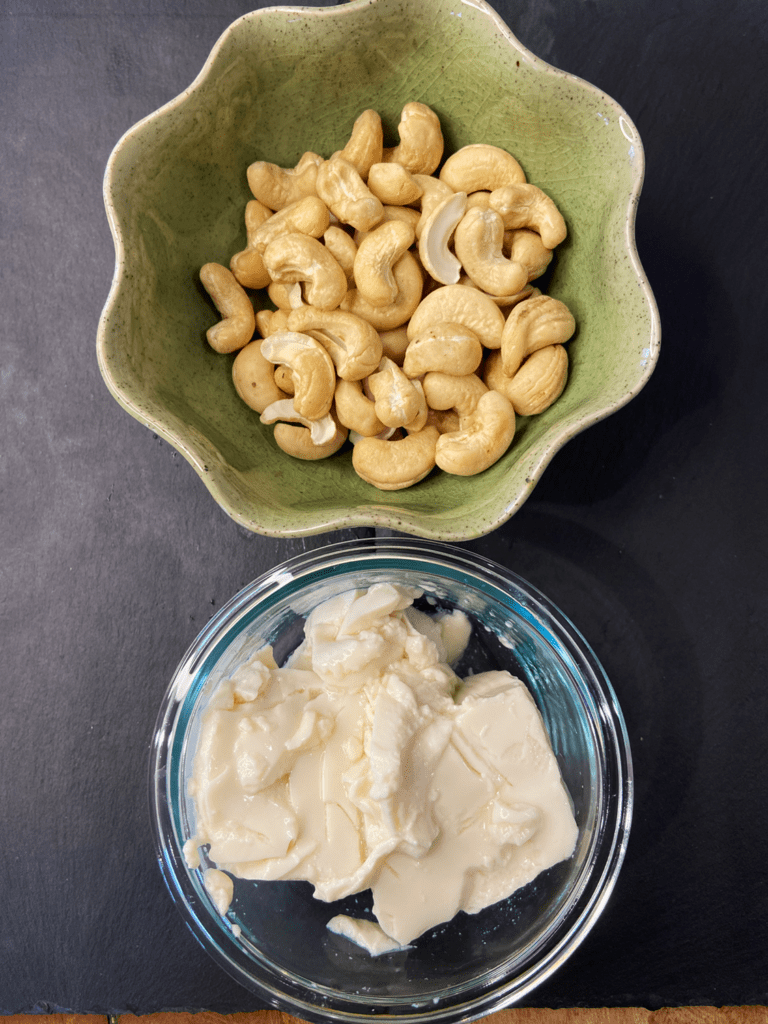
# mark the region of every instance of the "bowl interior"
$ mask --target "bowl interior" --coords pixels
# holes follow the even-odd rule
[[[601,669],[538,598],[507,580],[490,578],[465,565],[431,564],[409,553],[323,563],[255,601],[248,598],[188,661],[177,676],[182,682],[169,731],[168,770],[161,798],[169,811],[170,887],[185,893],[184,908],[189,923],[210,951],[242,983],[282,1005],[300,1005],[302,1016],[363,1007],[406,1017],[427,1009],[448,1012],[503,990],[512,999],[539,982],[577,942],[596,901],[602,897],[617,822],[626,810],[622,774],[616,763],[617,735]],[[525,680],[541,711],[573,805],[580,834],[575,854],[508,899],[475,915],[463,914],[419,938],[410,949],[373,958],[324,927],[333,914],[370,915],[368,892],[331,905],[314,899],[311,885],[298,882],[254,883],[235,879],[234,899],[226,919],[217,913],[203,886],[202,867],[189,871],[178,855],[185,840],[194,834],[194,805],[186,795],[201,713],[213,688],[264,642],[273,642],[278,663],[301,641],[303,617],[318,603],[351,588],[395,580],[424,590],[424,608],[461,607],[473,620],[473,638],[456,671],[461,675],[490,668],[506,668]]]
[[[633,249],[633,206],[643,175],[642,148],[631,123],[617,105],[598,90],[533,58],[485,4],[434,0],[408,5],[396,0],[359,0],[340,7],[267,9],[244,16],[224,34],[195,83],[183,95],[132,129],[118,144],[106,172],[105,196],[118,251],[118,272],[99,332],[99,359],[108,386],[124,407],[175,445],[195,467],[216,498],[242,525],[266,534],[299,535],[352,525],[380,525],[442,539],[466,539],[492,530],[523,502],[555,450],[569,437],[627,401],[644,383],[655,361],[655,310]],[[219,318],[198,280],[199,267],[210,260],[225,263],[245,245],[243,214],[249,194],[245,170],[256,159],[291,167],[308,148],[326,157],[345,144],[355,117],[368,106],[379,110],[391,145],[403,103],[416,99],[431,105],[441,117],[448,153],[468,143],[486,141],[516,154],[530,179],[550,194],[565,215],[570,233],[542,287],[571,307],[579,328],[569,347],[571,366],[567,391],[551,409],[537,417],[521,418],[513,446],[502,460],[479,477],[462,478],[436,472],[415,488],[381,493],[355,476],[349,452],[318,462],[295,462],[277,449],[271,433],[235,395],[230,374],[233,357],[216,354],[206,343],[205,331]]]

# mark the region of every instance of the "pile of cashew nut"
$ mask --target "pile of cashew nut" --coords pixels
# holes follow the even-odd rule
[[[494,145],[468,144],[443,161],[443,137],[438,116],[425,104],[410,101],[402,110],[397,147],[385,149],[380,115],[366,109],[355,122],[345,147],[327,159],[308,151],[291,170],[261,160],[248,166],[247,179],[254,198],[245,208],[247,247],[233,256],[229,268],[213,262],[201,267],[200,278],[222,318],[206,333],[210,345],[220,353],[237,353],[231,369],[236,393],[274,429],[275,442],[292,457],[313,460],[330,456],[351,440],[353,465],[360,478],[383,490],[405,489],[426,477],[434,467],[466,477],[489,468],[507,451],[514,437],[516,416],[538,415],[559,397],[567,381],[568,359],[564,345],[575,331],[575,319],[564,303],[542,293],[531,282],[543,275],[567,229],[552,199],[527,179],[516,158]],[[264,291],[275,308],[254,310],[252,290]]]

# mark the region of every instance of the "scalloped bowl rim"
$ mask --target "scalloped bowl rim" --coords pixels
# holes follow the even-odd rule
[[[243,22],[277,12],[312,17],[346,16],[362,9],[375,6],[378,0],[350,0],[345,6],[315,8],[298,5],[268,7],[243,14],[229,25],[216,41],[200,71],[190,85],[175,97],[137,122],[122,135],[111,152],[103,178],[103,199],[115,249],[115,265],[110,289],[99,321],[97,333],[97,361],[105,384],[117,402],[132,416],[170,444],[191,464],[221,508],[240,525],[249,530],[269,537],[308,536],[342,528],[373,527],[395,528],[429,539],[448,541],[467,541],[492,532],[518,511],[528,498],[555,454],[570,440],[591,426],[615,413],[640,393],[652,375],[659,357],[661,334],[659,313],[651,287],[640,261],[635,238],[636,207],[643,185],[645,170],[644,151],[639,133],[626,112],[616,100],[586,80],[547,63],[523,45],[497,13],[482,0],[458,0],[484,13],[493,21],[498,32],[539,72],[576,83],[613,110],[620,124],[624,123],[636,148],[635,176],[626,200],[625,243],[631,266],[648,307],[650,330],[643,370],[632,388],[617,399],[583,417],[563,422],[557,436],[543,445],[522,487],[494,519],[475,530],[432,527],[422,518],[419,530],[401,520],[400,511],[373,504],[341,516],[327,515],[312,526],[293,529],[266,528],[227,504],[214,474],[210,473],[204,459],[192,442],[176,434],[157,419],[148,415],[126,396],[112,374],[107,349],[107,324],[126,272],[126,249],[121,225],[113,204],[111,189],[113,169],[124,144],[140,134],[146,127],[182,105],[207,78],[228,38]]]

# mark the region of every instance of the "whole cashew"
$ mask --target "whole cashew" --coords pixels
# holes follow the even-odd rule
[[[427,424],[422,430],[411,433],[399,440],[383,440],[371,437],[364,437],[355,444],[352,454],[353,467],[362,479],[382,490],[397,490],[409,487],[425,478],[435,466],[435,452],[439,433],[436,427]]]
[[[342,425],[362,436],[372,437],[381,433],[385,427],[376,414],[374,402],[364,394],[362,385],[360,381],[339,380],[336,385],[335,400],[335,407],[337,418]]]
[[[489,389],[476,374],[470,374],[458,376],[436,371],[426,374],[422,383],[428,406],[434,410],[442,410],[455,409],[461,419],[473,413],[480,399]]]
[[[398,292],[398,285],[394,278],[393,267],[413,243],[415,236],[414,229],[401,220],[392,220],[378,226],[364,236],[358,247],[354,265],[354,279],[359,294],[375,307],[391,306],[395,300]]]
[[[464,325],[441,321],[410,341],[404,357],[403,372],[410,378],[418,377],[431,371],[440,371],[458,376],[474,373],[480,365],[483,355],[483,349],[476,334]]]
[[[286,392],[279,388],[274,379],[274,364],[266,359],[261,352],[262,341],[256,338],[239,351],[232,364],[232,377],[234,386],[241,399],[256,412],[261,413],[270,405],[287,397]]]
[[[467,194],[480,191],[492,191],[505,185],[526,182],[525,174],[517,160],[510,154],[501,148],[487,144],[471,144],[460,149],[447,158],[440,172],[439,179],[455,191],[463,191]]]
[[[455,234],[455,250],[458,258],[471,280],[485,292],[495,295],[508,295],[520,291],[528,282],[527,269],[520,264],[509,260],[502,253],[504,226],[500,215],[494,211],[474,207],[468,210],[458,225]]]
[[[268,245],[264,253],[264,263],[275,283],[304,283],[304,294],[308,304],[327,310],[337,308],[347,292],[347,280],[343,270],[325,246],[318,240],[308,235],[292,232],[278,237]]]
[[[512,309],[504,325],[501,342],[502,363],[505,374],[513,376],[525,357],[537,350],[551,345],[562,344],[571,338],[575,330],[575,319],[566,305],[553,297],[539,294],[520,303]]]
[[[273,216],[273,212],[258,200],[254,199],[246,203],[245,216],[245,222],[247,241],[246,249],[232,256],[230,263],[230,269],[235,277],[242,286],[255,289],[265,288],[269,282],[269,274],[263,262],[262,254],[255,249],[253,243],[257,231],[265,222]]]
[[[505,394],[519,415],[529,416],[541,413],[552,404],[561,395],[567,381],[568,369],[568,355],[563,345],[557,344],[538,349],[527,358],[505,389]]]
[[[398,128],[400,144],[392,149],[384,149],[383,162],[395,162],[400,164],[413,174],[433,175],[443,156],[444,142],[439,118],[431,108],[421,102],[409,102],[403,107]]]
[[[505,229],[532,227],[540,234],[543,245],[552,250],[566,238],[567,230],[564,219],[550,197],[534,184],[520,183],[495,189],[490,196],[490,206],[501,215]]]
[[[207,263],[200,269],[200,280],[223,319],[209,328],[206,334],[209,343],[216,352],[227,354],[242,348],[253,338],[256,325],[255,313],[250,298],[228,268],[216,263]]]
[[[268,337],[261,343],[261,354],[272,363],[282,363],[291,368],[294,384],[293,404],[297,415],[311,421],[326,416],[331,408],[335,388],[336,378],[333,362],[324,347],[313,338],[297,332],[288,331]]]
[[[361,380],[377,369],[381,360],[382,346],[378,333],[368,322],[353,314],[342,310],[324,311],[311,306],[303,306],[291,312],[287,321],[288,329],[301,333],[317,332],[315,336],[328,352],[335,365],[336,372],[340,378],[348,380]]]
[[[473,331],[484,347],[494,349],[500,347],[505,320],[501,311],[491,298],[477,288],[457,284],[439,287],[425,296],[412,315],[408,327],[408,335],[411,340],[435,324],[444,321],[461,324]]]
[[[304,426],[285,422],[276,422],[274,426],[274,438],[279,447],[285,452],[292,457],[308,461],[319,460],[329,457],[339,450],[347,439],[348,432],[345,428],[337,426],[335,433],[329,440],[322,443],[314,443],[311,438],[311,430]]]
[[[461,262],[449,249],[450,241],[467,208],[467,197],[465,192],[452,193],[443,200],[435,204],[421,227],[418,250],[421,263],[432,278],[441,283],[447,285],[458,283],[461,270]]]
[[[278,210],[306,196],[317,194],[315,185],[319,167],[324,159],[317,154],[307,151],[293,169],[286,169],[274,164],[262,161],[253,162],[247,169],[247,180],[253,196],[272,210]]]
[[[338,155],[353,165],[363,180],[367,179],[371,166],[382,160],[383,146],[383,132],[381,118],[377,111],[368,108],[360,114],[354,123],[350,138]]]
[[[375,413],[385,426],[396,427],[406,426],[416,419],[424,406],[424,415],[426,419],[426,408],[423,391],[414,384],[392,360],[384,357],[377,372],[370,375],[367,382],[375,403]]]
[[[320,238],[329,226],[330,220],[329,210],[323,201],[316,196],[307,196],[279,210],[261,224],[254,232],[249,245],[263,255],[269,244],[282,235],[294,232]]]
[[[473,411],[460,416],[460,427],[458,431],[441,434],[436,446],[436,464],[445,471],[454,475],[469,476],[483,471],[495,463],[508,449],[514,437],[516,424],[514,408],[508,399],[496,391],[490,390],[481,395]]]
[[[340,221],[362,231],[367,231],[379,223],[383,215],[383,204],[373,195],[352,163],[340,156],[336,155],[323,163],[317,174],[316,185],[317,194]]]
[[[504,248],[510,260],[524,266],[527,272],[529,282],[538,278],[545,272],[553,257],[553,251],[545,246],[538,232],[525,228],[504,231]]]
[[[356,289],[349,289],[341,303],[341,308],[356,315],[369,322],[378,331],[390,330],[399,327],[407,322],[417,308],[421,299],[423,288],[423,277],[418,263],[410,251],[406,251],[391,269],[398,289],[394,302],[387,306],[377,307],[373,305]]]
[[[351,235],[337,225],[330,225],[323,235],[323,242],[345,272],[349,287],[354,287],[354,261],[357,251],[357,246]]]
[[[367,183],[370,190],[384,205],[404,206],[418,201],[422,194],[423,190],[414,177],[405,167],[398,163],[379,162],[372,165],[369,172]]]

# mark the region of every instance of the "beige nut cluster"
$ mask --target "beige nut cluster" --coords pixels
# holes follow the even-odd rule
[[[468,144],[446,158],[439,116],[426,104],[410,101],[401,111],[398,145],[386,149],[380,114],[367,109],[356,119],[345,147],[326,158],[307,151],[292,169],[258,160],[246,169],[253,198],[245,208],[246,248],[232,256],[229,267],[209,262],[199,276],[222,317],[206,335],[215,351],[235,354],[231,372],[236,393],[274,430],[275,443],[294,458],[323,459],[352,441],[352,464],[360,477],[382,491],[414,486],[435,468],[466,477],[488,469],[509,449],[515,435],[516,417],[540,414],[558,398],[567,383],[568,359],[564,345],[575,332],[575,319],[563,303],[544,294],[532,283],[542,276],[568,229],[552,199],[530,182],[515,157],[492,144]]]

